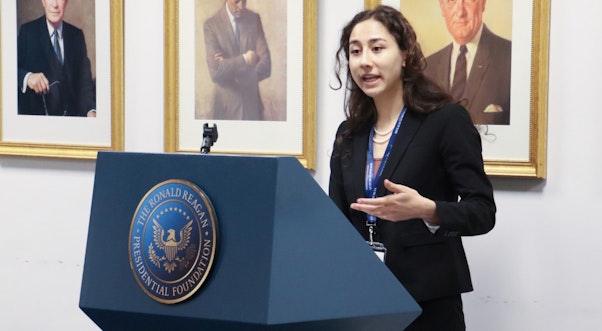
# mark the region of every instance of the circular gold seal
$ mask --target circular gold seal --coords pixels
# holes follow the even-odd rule
[[[206,281],[215,259],[218,230],[216,217],[213,206],[205,193],[195,185],[187,181],[175,179],[171,179],[158,184],[148,191],[140,202],[132,219],[129,237],[129,251],[130,265],[136,280],[146,294],[156,301],[167,304],[174,304],[190,298]]]

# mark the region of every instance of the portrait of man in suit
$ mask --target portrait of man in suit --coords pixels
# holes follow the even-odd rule
[[[512,50],[511,41],[495,34],[483,21],[483,15],[487,5],[487,0],[438,0],[441,14],[445,20],[445,24],[452,40],[446,46],[427,57],[426,75],[437,82],[457,100],[464,99],[467,108],[475,124],[510,125],[511,54]]]
[[[275,26],[270,27],[272,31],[265,32],[261,15],[247,7],[247,0],[220,0],[219,7],[208,17],[202,21],[203,41],[204,48],[203,53],[206,69],[211,82],[204,81],[197,73],[197,89],[208,90],[201,85],[208,85],[211,94],[204,98],[197,97],[197,104],[204,101],[204,106],[197,108],[207,108],[202,115],[197,117],[220,120],[269,121],[274,120],[284,120],[281,114],[275,114],[285,108],[285,98],[281,92],[286,90],[286,79],[280,79],[281,73],[277,73],[278,78],[272,77],[274,67],[271,50],[266,35],[279,27]],[[284,86],[284,90],[269,83],[270,79],[279,79],[278,85]],[[285,62],[286,56],[282,56],[277,59],[277,68]],[[266,4],[256,2],[265,10]],[[196,63],[201,66],[200,60]]]
[[[63,20],[68,6],[68,0],[39,0],[34,4],[39,7],[41,2],[44,14],[33,20],[26,22],[20,26],[17,41],[18,75],[18,114],[25,115],[73,116],[88,117],[96,117],[96,97],[95,84],[83,30]],[[28,8],[35,5],[30,1],[19,1],[18,12],[35,12],[38,8]],[[88,1],[88,6],[95,4]]]

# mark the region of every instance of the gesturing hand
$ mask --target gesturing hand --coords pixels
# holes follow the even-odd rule
[[[359,198],[356,202],[351,204],[352,209],[364,212],[375,216],[381,219],[395,222],[399,221],[403,221],[415,218],[420,218],[430,223],[434,224],[438,224],[438,217],[436,213],[436,204],[431,200],[422,196],[415,190],[407,186],[397,184],[385,179],[384,184],[386,189],[393,193],[391,194],[376,198]]]

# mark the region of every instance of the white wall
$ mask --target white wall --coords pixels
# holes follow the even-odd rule
[[[598,17],[602,9],[602,3],[595,0],[552,1],[551,19],[548,150],[548,179],[544,180],[493,178],[499,219],[496,228],[485,236],[464,239],[472,271],[475,291],[464,296],[468,330],[598,330],[602,324],[602,245],[599,234],[602,230],[599,202],[602,196],[600,168],[602,164],[600,149],[602,113],[598,108],[599,82],[602,72],[598,57],[602,50],[597,41],[601,40],[602,22]],[[94,161],[0,156],[0,294],[0,330],[97,330],[96,326],[78,309],[78,302],[94,174]],[[126,147],[128,151],[161,152],[163,147],[163,49],[149,50],[148,45],[162,41],[163,1],[130,0],[125,3],[125,39]],[[363,5],[363,0],[320,0],[318,23],[318,163],[314,178],[326,189],[328,179],[328,158],[335,130],[342,117],[342,94],[329,89],[339,30]]]

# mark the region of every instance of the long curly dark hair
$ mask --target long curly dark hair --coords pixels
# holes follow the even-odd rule
[[[344,86],[341,77],[341,72],[346,66],[345,101],[345,113],[348,123],[347,128],[343,133],[342,138],[351,136],[357,130],[363,126],[370,125],[375,122],[377,114],[373,99],[365,94],[359,87],[352,78],[348,63],[349,59],[349,40],[352,31],[357,24],[367,20],[373,19],[381,23],[395,39],[399,48],[407,53],[405,61],[405,66],[402,70],[403,100],[409,111],[424,113],[432,112],[444,105],[453,101],[452,97],[447,93],[436,83],[425,76],[423,72],[426,66],[426,61],[416,37],[416,33],[405,17],[397,10],[389,6],[381,5],[373,9],[360,12],[344,27],[340,40],[340,46],[336,54],[335,72],[339,87],[333,87],[336,91]]]

